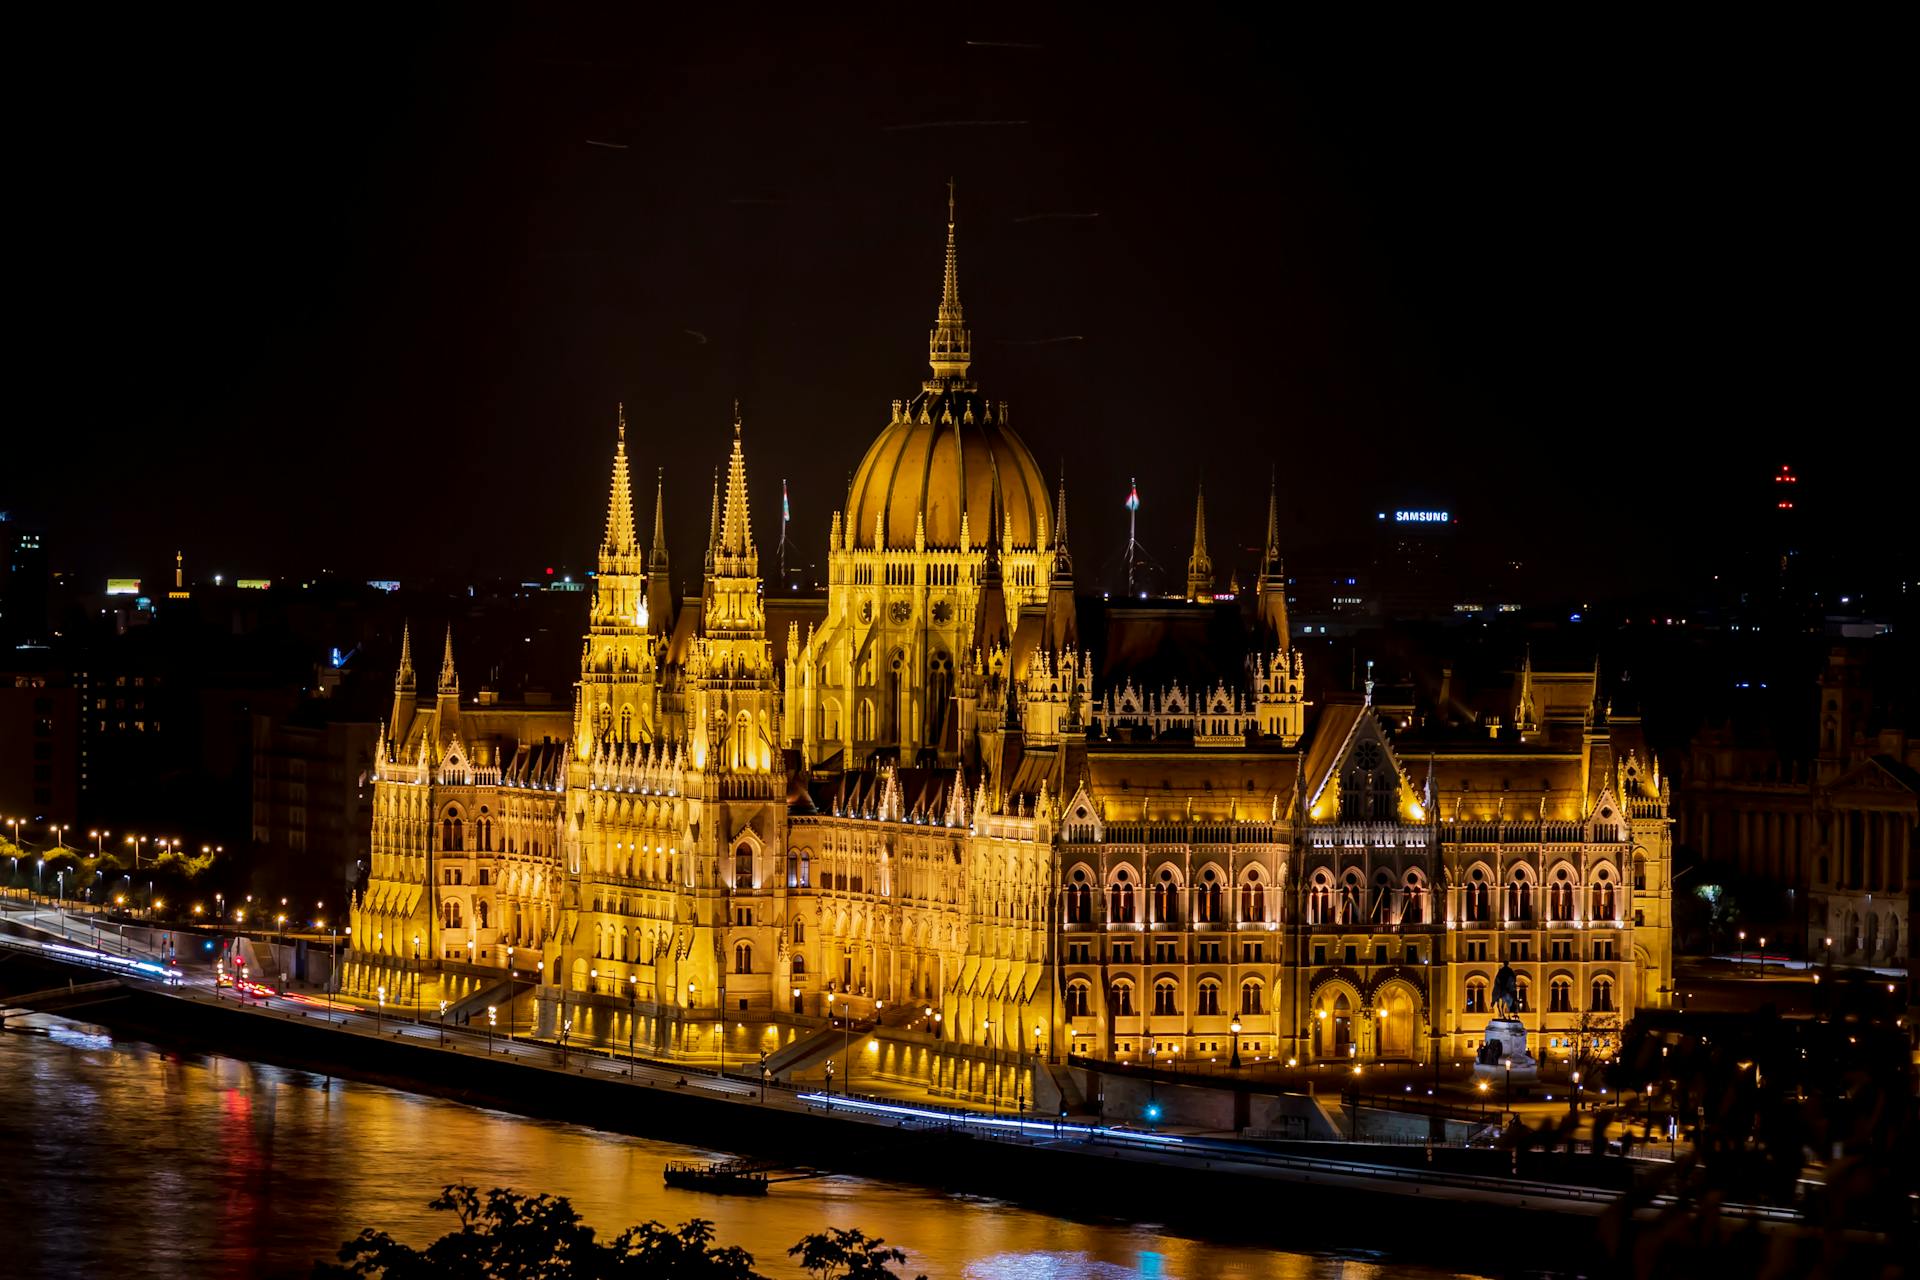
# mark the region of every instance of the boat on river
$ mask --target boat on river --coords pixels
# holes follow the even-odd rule
[[[764,1167],[745,1161],[704,1163],[671,1161],[665,1165],[663,1176],[665,1184],[670,1187],[734,1195],[767,1195],[768,1177]]]

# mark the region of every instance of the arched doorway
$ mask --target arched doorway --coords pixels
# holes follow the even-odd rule
[[[1342,987],[1328,987],[1316,1000],[1313,1021],[1314,1054],[1322,1058],[1348,1058],[1354,1042],[1355,1031],[1354,1018],[1356,1000]]]
[[[1415,1038],[1418,1006],[1409,989],[1401,983],[1392,983],[1383,988],[1375,997],[1377,1027],[1378,1057],[1385,1059],[1411,1059],[1414,1055]]]

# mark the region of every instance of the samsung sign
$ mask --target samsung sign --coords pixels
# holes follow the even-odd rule
[[[1396,523],[1428,523],[1443,524],[1450,523],[1450,513],[1445,510],[1397,510],[1392,514]]]

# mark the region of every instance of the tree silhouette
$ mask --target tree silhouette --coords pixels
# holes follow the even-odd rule
[[[370,1227],[338,1248],[338,1263],[317,1262],[312,1273],[317,1280],[369,1277],[396,1280],[765,1280],[753,1267],[753,1256],[737,1246],[715,1246],[713,1222],[695,1218],[673,1229],[650,1219],[603,1243],[564,1197],[521,1195],[500,1187],[482,1195],[475,1187],[450,1185],[428,1207],[457,1214],[460,1227],[419,1250]],[[807,1236],[788,1251],[809,1274],[823,1280],[902,1280],[891,1264],[905,1262],[905,1253],[857,1230],[831,1229]]]

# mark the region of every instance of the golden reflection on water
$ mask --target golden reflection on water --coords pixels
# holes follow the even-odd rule
[[[33,1019],[51,1034],[0,1034],[0,1194],[31,1217],[23,1274],[300,1275],[363,1226],[377,1226],[418,1245],[452,1227],[451,1217],[424,1208],[445,1183],[564,1195],[604,1237],[651,1217],[673,1225],[696,1215],[716,1221],[719,1241],[744,1246],[768,1276],[797,1275],[784,1251],[804,1234],[826,1226],[856,1227],[909,1250],[912,1268],[931,1276],[1031,1280],[1138,1277],[1174,1280],[1445,1274],[1416,1268],[1199,1242],[1135,1224],[1068,1221],[1000,1202],[862,1179],[828,1178],[778,1184],[766,1199],[717,1197],[663,1187],[661,1167],[690,1148],[507,1114],[226,1057],[180,1056],[136,1042],[117,1043],[49,1019]]]

